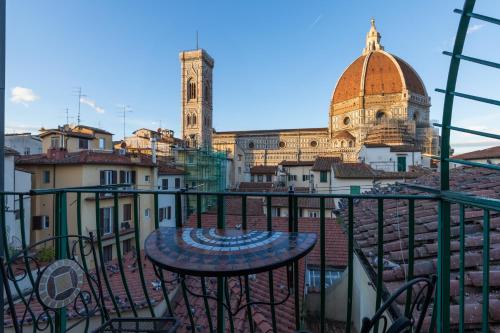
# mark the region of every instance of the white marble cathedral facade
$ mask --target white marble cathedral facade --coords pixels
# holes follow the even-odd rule
[[[380,42],[380,37],[372,20],[362,55],[349,65],[339,79],[333,92],[329,112],[328,127],[318,128],[283,129],[244,131],[217,131],[212,128],[212,72],[215,61],[202,49],[180,53],[182,73],[181,83],[182,107],[182,137],[190,147],[211,147],[216,150],[227,150],[234,161],[235,174],[247,171],[253,165],[276,165],[285,160],[292,161],[312,161],[318,156],[337,156],[348,162],[357,162],[359,149],[364,143],[413,146],[426,154],[435,154],[439,143],[439,138],[429,122],[430,100],[423,82],[414,69],[403,60],[385,51]]]

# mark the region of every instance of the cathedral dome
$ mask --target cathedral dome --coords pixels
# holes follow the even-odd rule
[[[367,36],[366,45],[362,55],[350,64],[339,79],[333,93],[331,105],[341,103],[353,99],[373,95],[378,95],[399,94],[407,92],[427,97],[426,89],[420,77],[410,65],[400,58],[385,51],[383,47],[380,43],[380,34],[376,31],[374,19],[371,23],[371,28]],[[346,109],[342,106],[339,110],[332,109],[334,114],[343,113]]]

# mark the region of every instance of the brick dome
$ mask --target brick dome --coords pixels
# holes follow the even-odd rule
[[[333,93],[331,105],[339,103],[355,98],[370,95],[382,95],[400,93],[407,91],[411,93],[427,96],[426,90],[422,81],[416,72],[410,65],[400,58],[386,52],[380,43],[380,35],[376,30],[372,19],[372,26],[367,36],[366,46],[362,55],[349,65],[338,81]]]

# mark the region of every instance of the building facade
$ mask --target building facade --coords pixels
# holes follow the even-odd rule
[[[411,145],[423,153],[429,155],[438,153],[439,137],[429,121],[430,100],[423,81],[414,69],[402,59],[385,51],[380,41],[381,37],[372,19],[371,25],[362,54],[348,66],[339,79],[333,91],[328,116],[328,127],[319,128],[282,129],[247,131],[217,131],[211,128],[212,120],[211,94],[213,61],[204,50],[181,52],[183,138],[193,144],[206,144],[211,141],[213,149],[226,151],[234,161],[241,154],[244,162],[243,176],[235,177],[235,182],[248,180],[251,167],[257,165],[277,165],[283,161],[314,161],[317,156],[339,157],[346,162],[358,162],[360,148],[366,143],[394,146]],[[210,95],[202,95],[206,89]],[[208,139],[208,132],[213,136]]]
[[[42,145],[40,137],[37,135],[33,135],[30,133],[17,133],[15,134],[5,134],[5,146],[15,150],[20,154],[24,155],[37,154],[42,153]]]

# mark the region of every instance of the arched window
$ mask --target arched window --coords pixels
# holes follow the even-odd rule
[[[191,116],[189,115],[187,115],[187,125],[190,126],[191,124]]]
[[[188,100],[195,99],[196,97],[196,84],[193,79],[189,79],[188,81],[187,88],[187,98]]]
[[[192,125],[196,125],[197,121],[196,115],[193,115],[192,118]]]
[[[353,145],[353,141],[350,140],[349,143],[349,147],[351,147],[352,149]]]
[[[413,120],[415,121],[418,121],[419,117],[418,112],[414,112],[413,116]]]
[[[383,111],[378,111],[376,114],[376,120],[380,122],[381,121],[385,120],[386,116],[385,112]]]
[[[342,140],[341,143],[341,147],[344,148],[345,146],[345,141]]]

